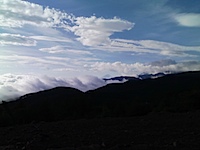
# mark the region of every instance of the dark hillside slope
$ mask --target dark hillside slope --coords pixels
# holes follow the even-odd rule
[[[35,93],[28,94],[21,97],[18,100],[10,102],[6,102],[1,105],[0,106],[0,124],[2,125],[7,123],[5,122],[11,123],[9,124],[18,123],[26,123],[34,121],[46,121],[63,120],[61,119],[80,117],[87,107],[87,106],[85,102],[85,98],[84,93],[78,90],[73,88],[62,87],[58,87],[48,90],[42,91]]]
[[[95,100],[96,105],[101,105],[105,107],[104,109],[111,113],[107,113],[107,115],[111,115],[116,113],[123,116],[136,115],[140,115],[145,114],[151,111],[174,111],[172,112],[189,111],[195,109],[200,109],[200,72],[186,72],[188,73],[183,73],[167,75],[163,77],[154,79],[148,79],[136,81],[129,81],[123,84],[111,84],[96,90],[90,91],[86,93]]]
[[[30,94],[20,97],[18,100],[4,103],[0,105],[0,124],[1,126],[5,125],[27,123],[34,121],[53,121],[67,119],[87,118],[104,117],[122,117],[144,115],[150,112],[170,111],[171,112],[185,112],[200,109],[200,72],[187,72],[185,73],[173,74],[154,79],[136,80],[131,80],[124,83],[109,84],[98,89],[89,91],[85,93],[73,88],[60,87],[48,90]]]
[[[42,91],[35,93],[27,94],[19,98],[18,101],[24,101],[26,103],[33,105],[40,103],[54,103],[64,101],[68,101],[66,100],[81,98],[83,96],[83,92],[80,91],[76,89],[67,87],[58,87],[51,89],[43,91]]]

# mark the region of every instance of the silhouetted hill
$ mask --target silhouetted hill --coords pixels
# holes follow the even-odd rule
[[[10,124],[15,123],[26,123],[34,121],[43,121],[41,120],[49,121],[60,120],[68,118],[72,118],[81,117],[87,106],[85,102],[85,98],[84,93],[78,90],[73,88],[63,87],[58,87],[56,88],[55,88],[35,93],[28,94],[21,97],[18,100],[9,102],[5,102],[1,105],[0,106],[0,124],[3,125],[6,121]]]
[[[87,92],[91,97],[95,98],[95,100],[98,104],[96,105],[102,105],[108,107],[107,110],[114,111],[116,108],[115,112],[122,116],[133,115],[141,115],[147,113],[151,111],[172,111],[174,112],[187,111],[200,108],[200,72],[189,72],[185,73],[172,74],[159,78],[153,79],[149,79],[134,81],[128,81],[122,84],[111,84],[95,90]]]
[[[120,117],[144,115],[150,112],[160,112],[164,111],[177,112],[185,112],[200,109],[200,72],[190,72],[167,75],[159,78],[139,80],[139,79],[130,80],[124,83],[117,83],[109,84],[103,87],[93,90],[84,93],[76,89],[63,87],[59,87],[52,89],[35,93],[28,94],[19,98],[18,100],[4,103],[0,105],[0,125],[4,125],[24,123],[28,123],[34,121],[51,121],[67,119],[87,118],[104,117]]]
[[[73,99],[82,98],[83,94],[84,93],[79,90],[74,88],[66,87],[58,87],[51,89],[42,91],[35,93],[27,94],[19,98],[18,101],[25,101],[23,102],[34,104],[43,102],[52,103],[64,101],[71,99]]]
[[[139,77],[125,76],[121,76],[109,78],[104,78],[105,81],[121,81],[128,80],[128,81],[132,80],[133,81],[143,79],[141,80],[146,79],[152,79],[165,76],[166,75],[171,73],[157,73],[155,74],[141,74],[137,76]]]

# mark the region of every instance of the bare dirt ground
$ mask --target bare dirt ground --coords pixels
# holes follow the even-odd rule
[[[153,113],[143,116],[124,118],[110,118],[90,119],[86,119],[66,121],[33,123],[25,125],[20,125],[8,127],[0,127],[0,150],[102,150],[106,149],[111,150],[143,150],[147,149],[164,150],[200,150],[200,112],[190,112],[188,113]]]

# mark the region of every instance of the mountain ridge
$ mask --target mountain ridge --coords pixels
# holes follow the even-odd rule
[[[140,74],[136,77],[130,76],[119,76],[108,78],[103,78],[104,81],[108,81],[112,80],[111,81],[115,80],[119,81],[132,80],[139,80],[148,79],[152,79],[165,76],[166,75],[170,74],[174,74],[176,73],[164,72],[161,72],[153,74],[149,73],[146,73]]]
[[[166,75],[162,77],[154,79],[149,78],[147,79],[129,80],[123,83],[112,83],[94,90],[83,92],[74,88],[66,87],[58,87],[51,89],[34,93],[27,94],[14,101],[4,103],[0,105],[0,124],[3,125],[27,123],[34,121],[53,121],[67,119],[93,118],[106,117],[122,117],[144,115],[153,112],[167,111],[174,112],[186,112],[200,109],[200,71],[195,72],[188,72]]]

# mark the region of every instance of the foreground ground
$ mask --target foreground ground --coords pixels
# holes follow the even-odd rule
[[[103,149],[114,150],[130,150],[134,149],[139,150],[147,149],[164,150],[170,149],[191,150],[200,149],[200,112],[190,112],[188,113],[152,113],[144,116],[125,118],[113,118],[91,119],[87,119],[66,121],[52,122],[48,123],[46,122],[34,123],[23,125],[0,128],[0,150],[41,150],[99,150]]]

